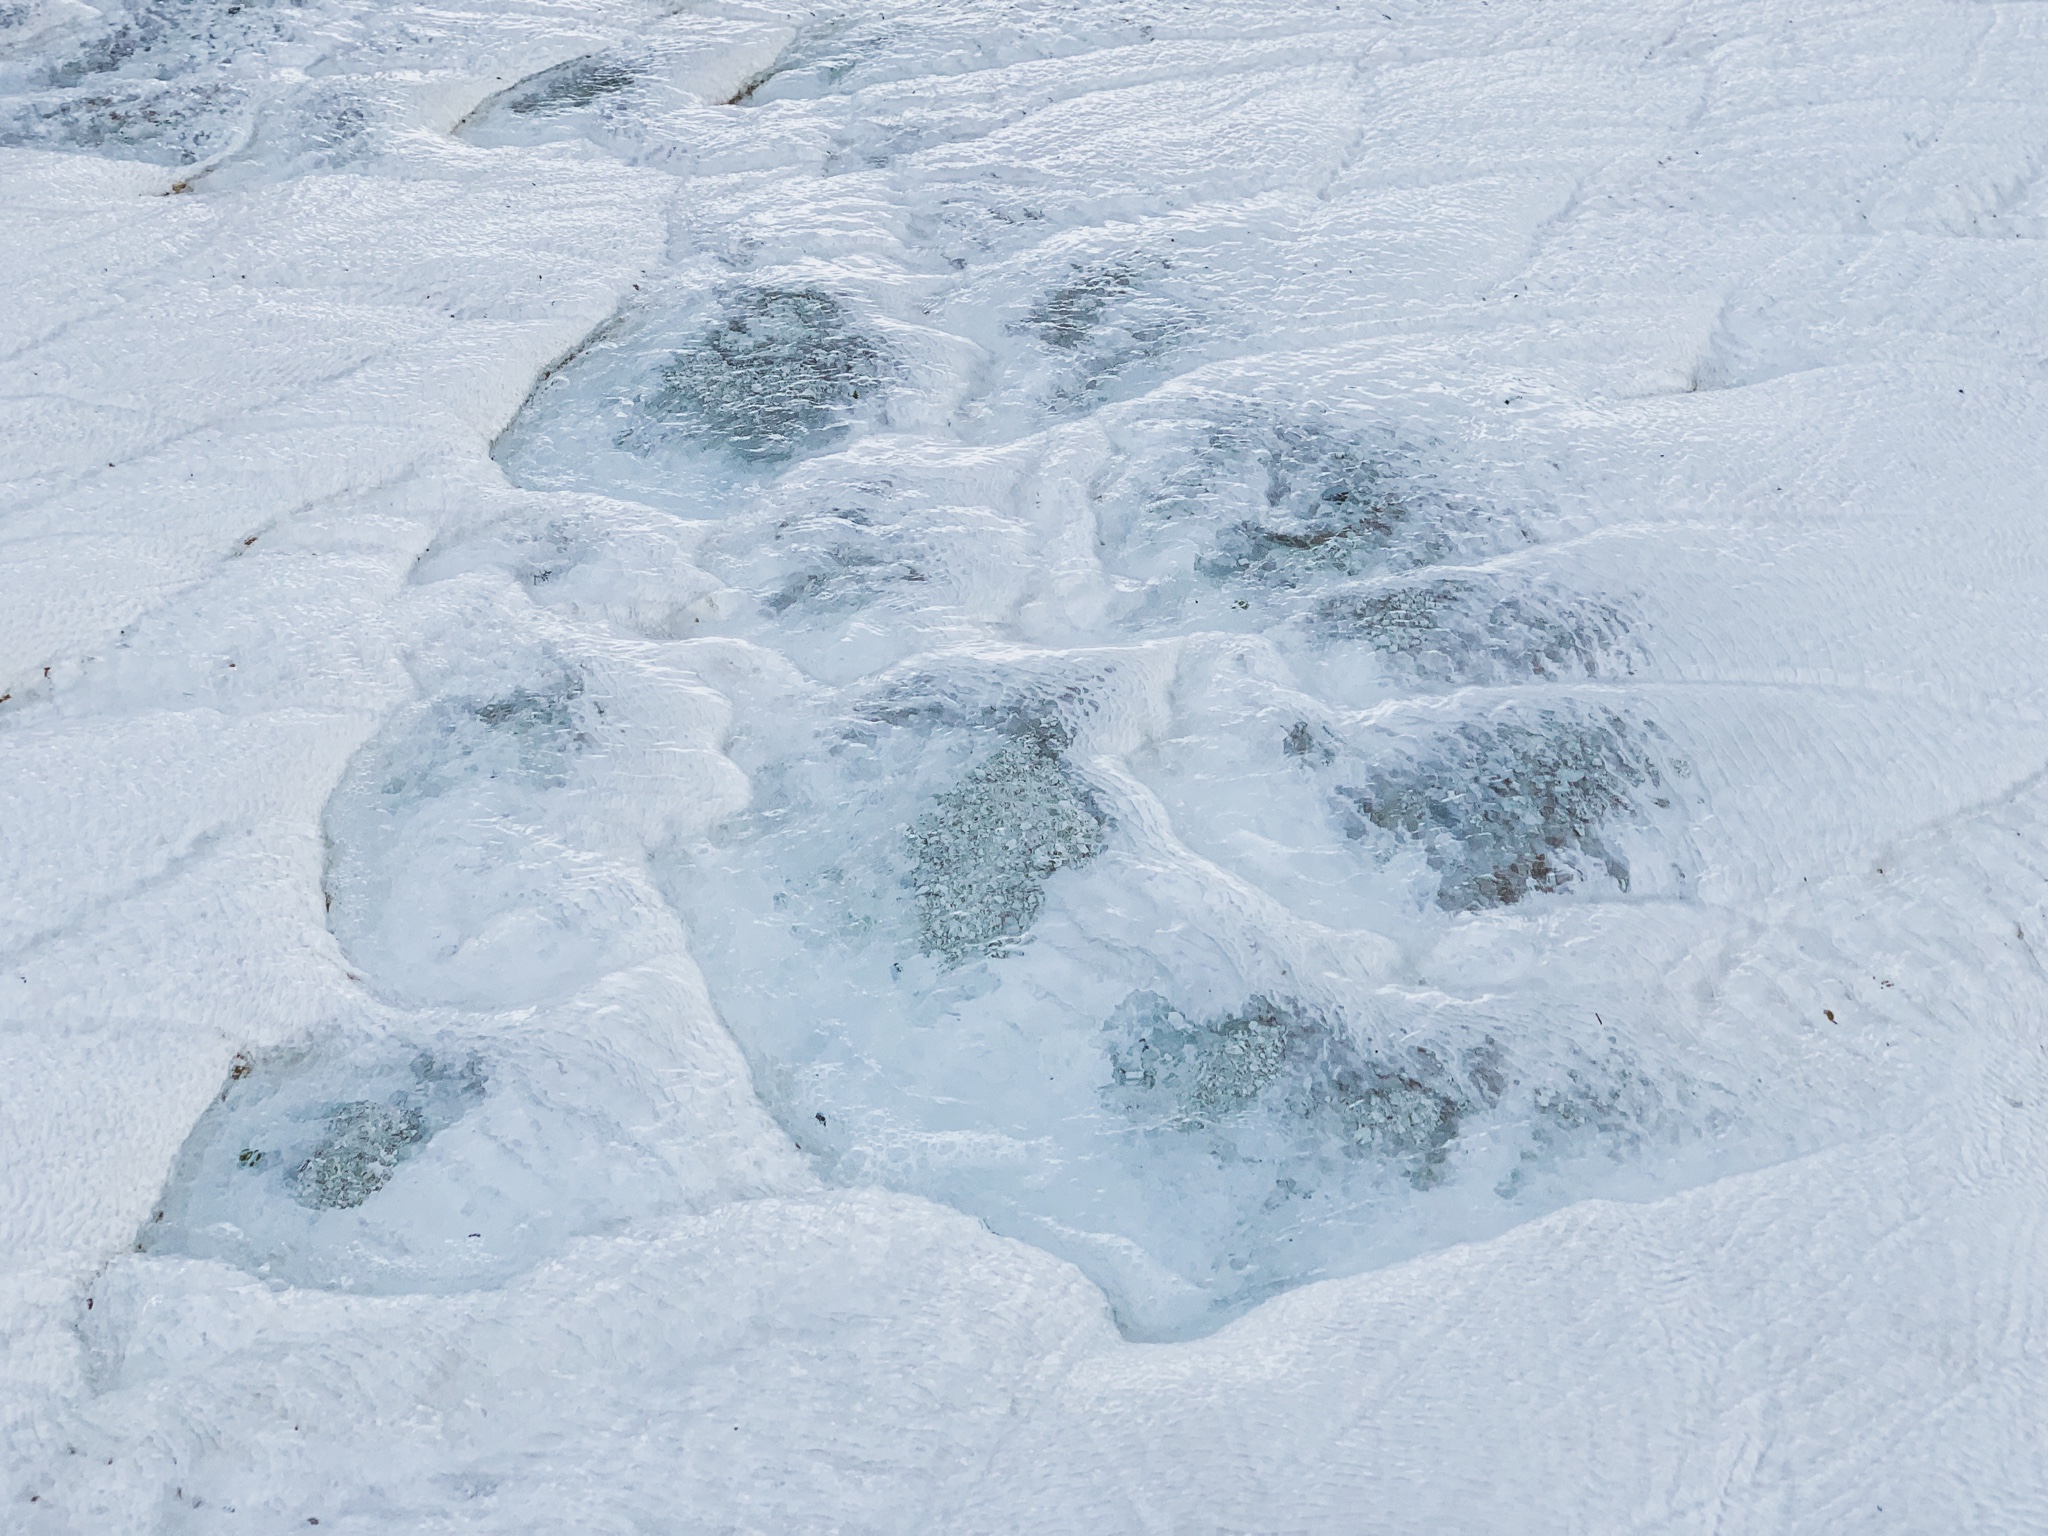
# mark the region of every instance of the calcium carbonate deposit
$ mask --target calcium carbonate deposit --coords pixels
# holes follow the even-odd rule
[[[0,1532],[1032,1533],[2037,1532],[2048,1528],[2048,499],[2048,7],[1927,0],[1796,6],[1781,0],[880,0],[813,6],[732,0],[24,0],[0,6],[0,350]]]

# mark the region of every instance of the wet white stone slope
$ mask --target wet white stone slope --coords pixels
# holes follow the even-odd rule
[[[2048,687],[2039,620],[2048,546],[2048,11],[2024,4],[1033,3],[396,5],[34,0],[0,9],[0,178],[8,287],[0,443],[0,1529],[30,1532],[2032,1531],[2048,1526],[2048,1307],[2041,1277],[2048,1117]]]

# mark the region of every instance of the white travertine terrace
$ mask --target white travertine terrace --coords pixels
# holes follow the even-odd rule
[[[0,351],[0,1531],[1009,1532],[2037,1531],[2048,1526],[2048,1044],[2048,669],[2039,620],[2048,554],[2048,8],[2014,3],[1218,3],[918,0],[826,6],[531,0],[466,9],[338,0],[0,6]]]

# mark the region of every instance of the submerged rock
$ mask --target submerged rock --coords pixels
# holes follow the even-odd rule
[[[1043,905],[1045,881],[1057,870],[1087,862],[1104,849],[1106,820],[1081,780],[1063,760],[1066,732],[1056,725],[1042,727],[997,750],[967,774],[955,788],[937,796],[934,809],[918,819],[908,834],[921,949],[947,965],[957,965],[978,952],[993,957],[1006,952],[1032,925]]]
[[[1364,784],[1338,790],[1339,800],[1354,820],[1352,836],[1364,836],[1369,825],[1421,844],[1428,862],[1441,876],[1436,902],[1446,910],[1465,911],[1513,904],[1532,894],[1560,891],[1597,867],[1625,892],[1630,883],[1629,863],[1608,838],[1608,827],[1634,808],[1638,792],[1662,787],[1664,772],[1646,744],[1646,732],[1609,712],[1579,720],[1547,711],[1532,725],[1505,720],[1465,724],[1438,741],[1431,756],[1373,773]],[[1654,804],[1668,806],[1668,797],[1654,796]]]
[[[294,1199],[313,1208],[352,1208],[360,1205],[388,1183],[405,1154],[429,1135],[424,1118],[418,1110],[401,1105],[359,1101],[338,1105],[328,1118],[326,1135],[287,1180]]]
[[[1146,263],[1109,262],[1075,269],[1071,278],[1041,295],[1018,328],[1069,362],[1070,374],[1054,391],[1052,404],[1064,408],[1084,408],[1105,399],[1123,377],[1157,361],[1190,329],[1194,320],[1184,305],[1158,291],[1155,279],[1170,268],[1171,262]]]
[[[1399,669],[1424,682],[1453,683],[1599,676],[1628,669],[1621,617],[1609,603],[1538,588],[1513,586],[1491,576],[1460,574],[1332,595],[1318,607],[1318,628],[1334,639],[1364,639]]]
[[[1411,1182],[1433,1183],[1466,1108],[1455,1085],[1432,1058],[1417,1050],[1411,1060],[1383,1060],[1361,1051],[1337,1024],[1299,1007],[1255,994],[1236,1012],[1197,1023],[1152,994],[1136,994],[1111,1022],[1111,1096],[1134,1120],[1183,1133],[1225,1131],[1257,1121],[1302,1144],[1296,1151],[1311,1156],[1325,1151],[1404,1164]]]
[[[572,60],[528,78],[500,98],[504,109],[520,116],[544,116],[588,106],[603,98],[625,92],[637,82],[634,70],[621,60],[595,55]]]
[[[327,1113],[324,1136],[286,1177],[287,1189],[298,1203],[312,1208],[343,1209],[359,1206],[387,1185],[410,1153],[464,1115],[486,1093],[487,1077],[481,1058],[472,1054],[456,1062],[424,1051],[410,1064],[410,1086],[384,1101],[358,1100],[337,1104]],[[240,1167],[257,1168],[267,1160],[261,1149],[247,1148],[237,1155]]]
[[[729,296],[722,316],[660,370],[660,388],[645,401],[645,409],[658,418],[680,419],[708,446],[721,447],[745,461],[772,463],[830,441],[845,432],[864,390],[873,395],[884,381],[881,348],[857,327],[843,304],[830,294],[814,289],[760,288]]]

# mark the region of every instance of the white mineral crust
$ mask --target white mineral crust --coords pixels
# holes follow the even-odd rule
[[[1950,1],[858,0],[816,8],[702,0],[20,0],[0,25],[0,1533],[1012,1533],[2043,1532],[2048,1520],[2048,674],[2048,6]]]

